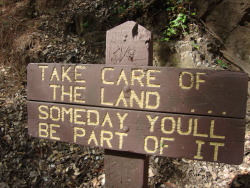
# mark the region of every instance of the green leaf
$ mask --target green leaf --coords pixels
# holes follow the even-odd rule
[[[182,25],[182,28],[186,29],[188,27],[186,25]]]

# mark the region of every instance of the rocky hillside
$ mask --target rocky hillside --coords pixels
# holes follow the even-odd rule
[[[242,0],[238,1],[230,0],[144,0],[140,1],[124,0],[24,0],[0,0],[0,154],[0,188],[17,187],[103,187],[105,180],[103,165],[103,151],[98,149],[63,143],[53,142],[29,137],[27,133],[26,88],[26,65],[33,62],[95,63],[105,63],[105,37],[106,31],[128,20],[133,20],[154,32],[154,66],[172,66],[190,68],[223,69],[250,73],[250,15],[250,0]],[[250,187],[250,103],[248,99],[246,137],[244,162],[238,166],[169,158],[151,157],[149,172],[149,187]]]

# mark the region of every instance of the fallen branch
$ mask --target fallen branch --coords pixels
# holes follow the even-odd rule
[[[248,74],[249,76],[250,79],[250,65],[249,65],[243,61],[238,58],[233,56],[229,53],[226,51],[220,50],[220,51],[225,59],[231,63],[232,64],[236,66],[241,70]]]

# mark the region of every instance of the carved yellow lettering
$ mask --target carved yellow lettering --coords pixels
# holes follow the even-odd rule
[[[194,119],[194,129],[193,136],[202,137],[208,137],[208,135],[206,134],[198,133],[198,119]]]
[[[119,85],[122,79],[124,81],[125,85],[128,85],[128,81],[125,74],[124,70],[122,70],[120,74],[117,82],[116,85]]]
[[[164,141],[174,141],[174,138],[171,138],[161,137],[160,144],[160,154],[161,156],[163,154],[163,150],[164,148],[168,148],[169,145],[164,144]]]
[[[210,138],[216,138],[221,139],[225,139],[225,136],[221,136],[217,135],[214,134],[214,130],[215,126],[214,128],[215,124],[215,120],[213,120],[211,121],[210,132]]]
[[[49,136],[49,129],[48,131],[49,127],[47,123],[39,123],[38,128],[38,133],[39,137],[46,138]]]
[[[68,81],[71,82],[73,81],[71,79],[68,75],[68,74],[71,68],[70,66],[68,67],[67,68],[65,72],[65,68],[66,67],[62,66],[62,74],[61,78],[64,83],[66,77]]]
[[[54,121],[59,121],[61,117],[61,115],[60,108],[56,106],[52,106],[50,109],[50,119]]]
[[[126,133],[114,132],[116,133],[114,134],[119,136],[119,149],[122,149],[123,143],[123,137],[128,135]]]
[[[76,142],[77,137],[84,137],[85,135],[85,129],[78,127],[74,127],[74,142]]]
[[[60,140],[60,138],[53,135],[55,132],[56,134],[56,130],[53,129],[55,128],[60,128],[60,125],[56,124],[50,124],[50,138],[56,140]]]
[[[192,73],[188,72],[181,72],[180,76],[179,77],[179,87],[183,89],[191,89],[193,87],[194,83],[194,77]],[[184,85],[183,82],[183,76],[185,75],[189,75],[190,79],[189,77],[189,85]]]
[[[56,78],[56,81],[60,81],[57,70],[58,69],[54,68],[52,74],[50,78],[50,82],[51,81],[55,78]]]
[[[205,83],[205,80],[202,80],[200,77],[200,75],[206,75],[206,73],[202,73],[198,72],[196,74],[196,90],[199,90],[200,84],[201,83]]]
[[[116,102],[115,106],[119,106],[119,105],[121,101],[124,107],[125,107],[129,106],[127,104],[126,98],[125,98],[123,90],[122,90]]]
[[[86,88],[81,86],[75,86],[74,89],[74,102],[83,103],[85,103],[85,98],[84,100],[83,94],[84,93]],[[79,99],[79,97],[82,98],[83,98],[83,99]],[[79,91],[81,92],[78,92]]]
[[[69,97],[69,101],[72,102],[73,88],[72,86],[69,86],[69,91],[65,91],[65,87],[63,84],[61,87],[61,101],[64,101],[65,98],[63,97],[68,96]]]
[[[49,115],[47,111],[48,110],[48,106],[44,105],[39,105],[38,109],[41,114],[39,114],[39,119],[44,119],[44,120],[48,119]]]
[[[148,70],[147,73],[147,86],[150,87],[154,87],[159,88],[160,86],[160,84],[152,83],[152,81],[156,80],[155,76],[151,74],[160,73],[162,72],[159,70]]]
[[[108,71],[114,71],[114,68],[105,68],[103,69],[102,70],[102,83],[108,85],[114,85],[114,82],[112,81],[107,81],[105,78],[105,73]]]
[[[68,110],[64,107],[62,107],[61,110],[61,121],[64,122],[65,120],[65,114],[67,115],[71,115],[69,117],[69,122],[72,123],[73,121],[73,110],[74,109],[70,108]]]
[[[154,132],[154,128],[155,124],[158,119],[159,116],[155,116],[153,119],[150,115],[146,115],[146,117],[147,117],[150,124],[150,132]]]
[[[181,119],[182,118],[178,117],[177,124],[177,132],[181,135],[190,135],[192,131],[192,129],[193,119],[191,118],[189,119],[188,124],[188,129],[185,133],[184,130],[183,132]]]
[[[136,94],[134,90],[131,90],[130,101],[130,107],[134,107],[134,100],[136,102],[140,109],[141,108],[142,110],[143,106],[144,96],[144,91],[141,91],[140,98],[139,100],[139,98]]]
[[[88,144],[91,144],[92,141],[94,141],[95,146],[98,146],[98,142],[96,138],[96,136],[94,130],[92,130],[91,134],[88,140]]]
[[[123,129],[124,121],[128,114],[129,113],[125,113],[122,115],[118,112],[116,113],[119,119],[120,130],[121,129]]]
[[[103,126],[101,127],[105,126],[106,123],[108,123],[110,127],[113,127],[113,125],[110,118],[109,113],[107,112],[101,126]]]
[[[60,85],[50,85],[52,84],[48,85],[52,88],[53,88],[53,100],[56,100],[57,96],[57,91],[56,93],[57,88],[60,88]]]
[[[77,124],[84,125],[87,123],[81,120],[78,119],[82,119],[82,115],[79,113],[83,112],[86,112],[86,110],[84,109],[75,108],[74,111],[74,123]]]
[[[99,112],[96,110],[88,110],[87,113],[87,124],[90,125],[96,126],[99,125]],[[95,116],[95,118],[92,117]]]
[[[142,81],[142,79],[144,76],[144,71],[141,69],[136,69],[132,70],[131,85],[135,85],[135,80],[137,80],[138,84],[143,87],[144,85]],[[136,74],[139,73],[139,75]]]
[[[100,144],[103,148],[104,144],[104,141],[106,141],[106,145],[107,144],[109,148],[113,148],[112,147],[110,140],[114,139],[113,138],[113,136],[112,132],[108,131],[101,130],[101,134],[100,141],[101,143]]]
[[[86,67],[81,65],[76,65],[75,68],[75,72],[74,70],[75,74],[75,82],[84,83],[85,83],[85,80],[80,78],[82,77],[82,73],[79,71],[86,69]]]
[[[224,143],[210,142],[210,145],[214,146],[214,155],[213,160],[216,161],[218,160],[218,155],[219,147],[223,147],[226,145]]]
[[[194,159],[198,159],[202,160],[203,158],[203,156],[201,156],[201,148],[204,143],[205,145],[205,142],[204,141],[196,140],[196,144],[198,144],[197,153],[194,157]]]
[[[175,119],[172,117],[164,117],[163,119],[162,117],[161,124],[161,129],[162,133],[168,134],[172,134],[174,132],[176,125]],[[165,129],[166,125],[165,127],[166,124],[165,123],[167,119],[170,123],[169,125],[168,123],[168,128],[170,125],[170,129],[168,130]]]
[[[42,69],[41,76],[43,82],[45,78],[45,69],[49,67],[46,65],[42,66],[44,65],[39,65],[41,66],[37,66]]]
[[[145,136],[144,143],[144,150],[148,153],[155,153],[157,150],[159,146],[159,145],[157,137],[153,136],[147,136],[146,138]],[[153,141],[153,148],[151,149],[150,150],[148,146],[149,144],[148,145],[149,140]]]
[[[146,91],[146,97],[145,108],[150,109],[157,109],[159,107],[160,103],[160,96],[158,92],[156,92]],[[153,101],[156,101],[152,104],[153,99],[152,101],[152,97],[156,100]],[[148,103],[151,102],[151,105]]]
[[[55,124],[39,123],[38,128],[38,133],[39,137],[45,138],[50,137],[52,139],[56,140],[60,140],[60,138],[53,135],[54,134],[56,133],[56,130],[54,130],[55,126],[56,128],[60,128],[60,125]]]
[[[101,104],[104,105],[112,106],[115,105],[111,102],[104,102],[104,97],[105,99],[104,94],[105,91],[104,88],[101,88]]]

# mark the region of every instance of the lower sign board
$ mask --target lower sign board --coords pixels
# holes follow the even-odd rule
[[[243,158],[245,127],[245,121],[242,119],[189,115],[173,114],[153,112],[124,110],[122,109],[114,109],[76,105],[28,101],[28,126],[30,135],[36,137],[58,141],[68,142],[88,146],[101,147],[107,149],[133,152],[137,153],[170,157],[183,157],[192,159],[233,164],[240,164]]]

